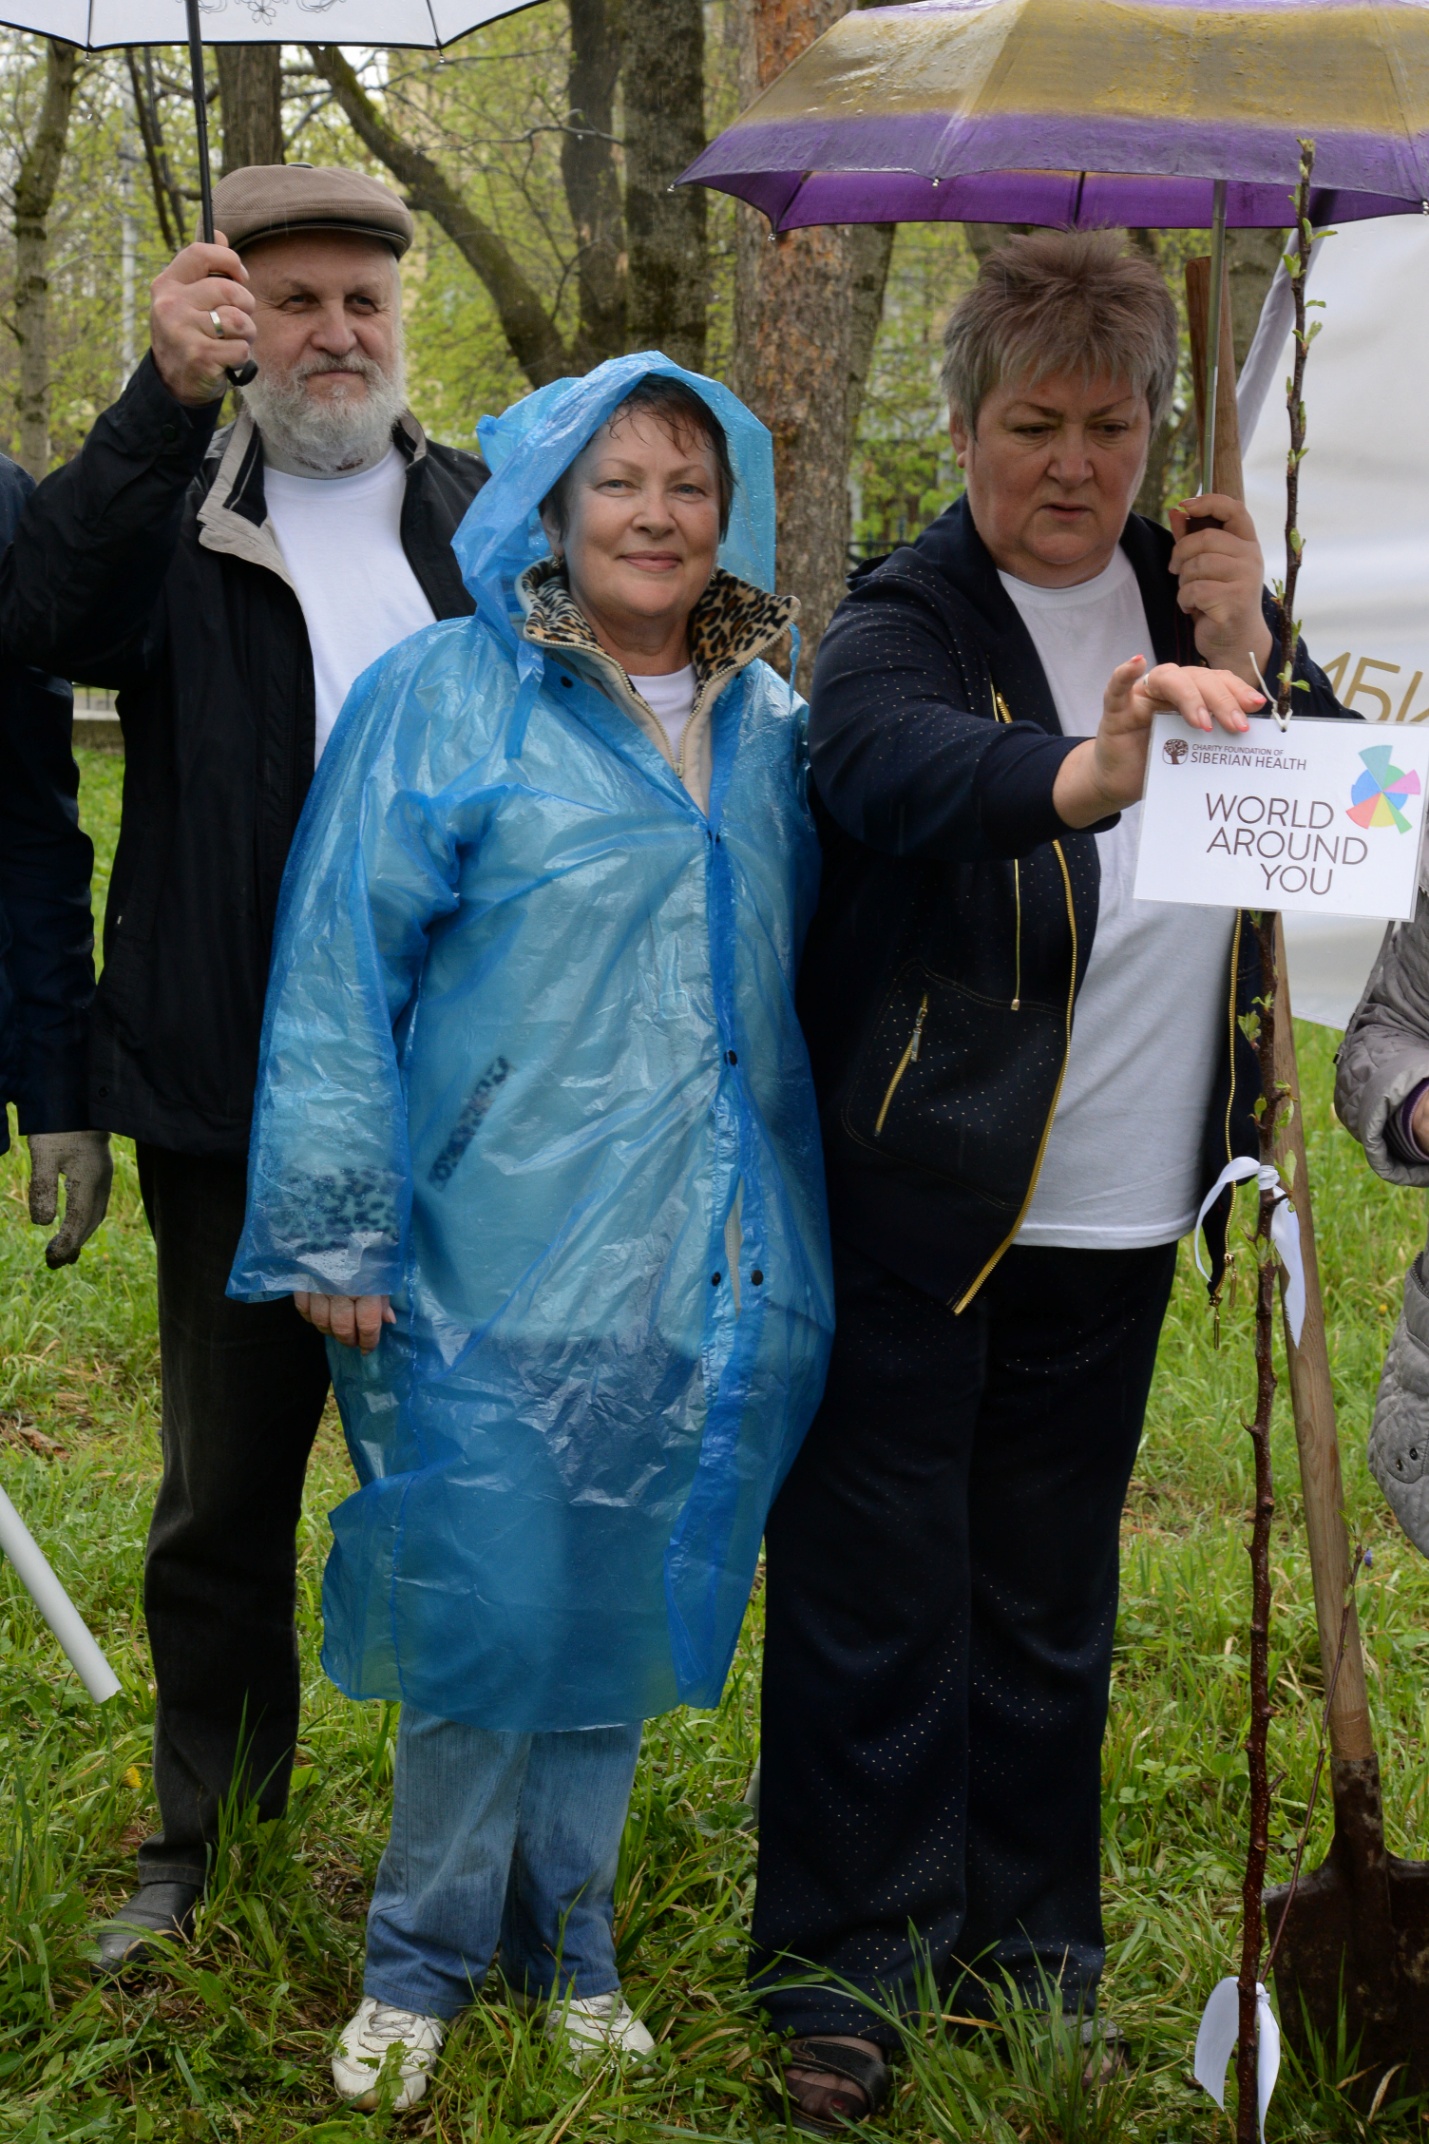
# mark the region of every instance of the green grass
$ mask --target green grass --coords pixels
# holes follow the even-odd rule
[[[0,2141],[214,2139],[335,2144],[395,2135],[487,2144],[783,2136],[759,2098],[771,2055],[739,1984],[754,1863],[738,1804],[756,1748],[758,1607],[719,1714],[673,1716],[648,1730],[618,1897],[622,1971],[660,2046],[649,2071],[576,2077],[498,1999],[481,2000],[454,2035],[429,2102],[411,2119],[343,2117],[329,2093],[325,2051],[358,1993],[365,1899],[385,1831],[394,1721],[388,1708],[347,1704],[316,1667],[325,1513],[346,1491],[347,1465],[333,1422],[319,1442],[303,1524],[300,1614],[306,1689],[303,1752],[291,1817],[280,1827],[235,1829],[193,1947],[136,1994],[95,1989],[84,1970],[85,1927],[126,1893],[134,1846],[154,1819],[147,1759],[153,1699],[139,1607],[142,1543],[157,1464],[157,1378],[151,1260],[129,1152],[122,1145],[111,1218],[78,1267],[52,1276],[24,1219],[22,1171],[13,1157],[0,1165],[0,1478],[47,1548],[123,1677],[124,1694],[100,1713],[88,1704],[9,1570],[0,1570]],[[1105,1769],[1108,2007],[1132,2036],[1140,2060],[1132,2078],[1088,2102],[1047,2040],[1019,2029],[917,2045],[902,2068],[886,2134],[916,2144],[1097,2144],[1100,2139],[1229,2140],[1232,2126],[1189,2081],[1190,2050],[1205,1993],[1234,1964],[1244,1809],[1247,1440],[1240,1425],[1251,1398],[1249,1311],[1243,1296],[1215,1353],[1201,1287],[1187,1259],[1175,1300],[1125,1530],[1123,1613]],[[1329,1112],[1332,1036],[1306,1026],[1299,1036],[1352,1525],[1375,1550],[1360,1600],[1393,1845],[1413,1855],[1429,1834],[1424,1704],[1429,1688],[1429,1569],[1397,1532],[1366,1474],[1362,1448],[1404,1266],[1423,1241],[1422,1200],[1379,1184]],[[1273,1820],[1272,1880],[1284,1878],[1313,1760],[1320,1676],[1288,1411],[1282,1400],[1276,1442],[1273,1771],[1284,1771]],[[1429,2135],[1420,2110],[1384,2108],[1369,2127],[1347,2104],[1334,2062],[1316,2083],[1285,2075],[1271,2114],[1272,2137],[1303,2140]],[[106,866],[117,813],[119,761],[85,754],[84,811]]]

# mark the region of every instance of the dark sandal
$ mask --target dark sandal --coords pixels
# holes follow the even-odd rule
[[[851,2123],[868,2121],[882,2109],[890,2093],[890,2071],[884,2055],[845,2045],[842,2041],[814,2036],[795,2039],[784,2049],[784,2071],[779,2085],[768,2088],[769,2103],[779,2112],[787,2112],[792,2127],[801,2133],[828,2138],[837,2137]],[[828,2087],[815,2087],[827,2099],[829,2114],[818,2114],[803,2106],[788,2082],[789,2068],[824,2072],[846,2080],[864,2103],[856,2106],[853,2094]]]
[[[1125,2033],[1112,2021],[1102,2021],[1092,2017],[1083,2020],[1080,2029],[1080,2044],[1088,2056],[1083,2072],[1083,2085],[1090,2090],[1096,2090],[1131,2070],[1130,2048]]]

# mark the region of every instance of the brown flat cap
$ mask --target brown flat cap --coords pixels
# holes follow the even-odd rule
[[[292,164],[247,166],[226,174],[215,186],[213,201],[215,226],[239,253],[263,240],[308,230],[344,231],[372,238],[389,246],[398,258],[410,247],[415,233],[412,215],[400,198],[382,182],[347,169]]]

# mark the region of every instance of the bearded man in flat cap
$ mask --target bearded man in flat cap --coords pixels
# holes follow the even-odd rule
[[[329,1387],[324,1341],[288,1302],[245,1306],[224,1294],[244,1214],[246,1153],[271,937],[284,863],[315,767],[354,678],[413,630],[472,609],[449,540],[487,472],[474,456],[430,443],[405,404],[399,260],[414,236],[410,212],[385,185],[342,170],[263,166],[229,173],[215,192],[216,243],[187,246],[152,285],[151,348],[117,404],[100,418],[76,460],[44,481],[29,504],[0,578],[0,629],[12,654],[47,671],[117,688],[126,749],[123,819],[105,925],[105,962],[91,1036],[91,1124],[135,1138],[144,1204],[157,1248],[165,1466],[149,1539],[144,1598],[158,1691],[153,1773],[163,1828],[139,1849],[139,1890],[99,1934],[99,1971],[143,1963],[153,1933],[186,1933],[206,1878],[223,1803],[235,1791],[268,1819],[284,1811],[298,1723],[294,1545],[305,1467]],[[257,364],[232,427],[216,430],[228,371]]]

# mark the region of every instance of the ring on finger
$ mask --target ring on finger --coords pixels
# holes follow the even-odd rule
[[[210,309],[209,317],[213,326],[214,334],[217,339],[226,339],[226,330],[217,309]]]

